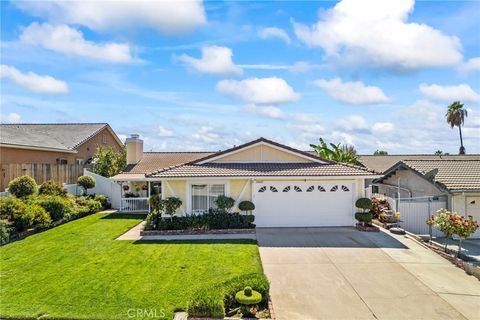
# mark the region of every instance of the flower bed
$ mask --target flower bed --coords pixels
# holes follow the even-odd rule
[[[370,224],[366,225],[363,225],[359,223],[357,223],[356,226],[357,230],[367,232],[379,232],[380,230],[379,228],[375,226]]]
[[[171,217],[163,217],[159,214],[151,213],[147,216],[145,230],[156,230],[165,231],[169,230],[177,232],[180,230],[196,231],[203,232],[207,230],[241,229],[254,229],[255,227],[253,215],[241,215],[238,213],[230,213],[220,210],[211,209],[208,213],[197,215],[188,215],[179,217],[175,216]]]

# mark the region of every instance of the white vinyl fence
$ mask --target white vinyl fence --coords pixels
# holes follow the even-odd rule
[[[432,197],[426,197],[422,198],[405,198],[397,199],[398,210],[400,213],[400,224],[403,229],[412,233],[422,235],[429,235],[429,226],[424,222],[431,216],[436,214],[436,211],[442,208],[447,208],[446,200]],[[433,236],[442,236],[443,234],[433,227]]]
[[[96,183],[95,187],[91,189],[88,189],[88,194],[102,194],[108,197],[110,200],[113,208],[117,208],[117,209],[121,207],[121,186],[108,178],[99,175],[84,169],[84,175],[91,176],[95,179]],[[82,194],[83,190],[82,188],[74,184],[67,184],[63,186],[67,189],[67,192],[74,195],[78,195]]]

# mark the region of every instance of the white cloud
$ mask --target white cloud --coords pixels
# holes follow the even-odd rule
[[[201,126],[192,136],[193,139],[208,144],[215,143],[219,141],[220,135],[219,133],[215,132],[215,128],[211,126]]]
[[[33,72],[23,73],[15,68],[11,66],[4,65],[0,65],[0,78],[8,78],[17,84],[30,90],[38,93],[59,94],[67,93],[69,90],[67,83],[65,82],[46,75],[39,75]]]
[[[351,115],[353,116],[349,116],[337,120],[336,123],[337,126],[344,130],[350,131],[367,132],[369,127],[366,120],[362,117],[357,115]]]
[[[133,27],[149,27],[165,34],[180,34],[192,31],[197,27],[206,24],[205,10],[201,1],[117,1],[113,2],[109,1],[68,1],[58,0],[56,1],[23,1],[15,2],[15,5],[30,14],[46,18],[51,22],[56,23],[77,24],[86,26],[95,31],[122,30]]]
[[[286,103],[298,100],[300,97],[288,83],[284,79],[273,77],[269,78],[249,78],[241,81],[231,80],[223,80],[217,83],[217,91],[223,94],[246,101],[247,102],[257,104],[275,104]]]
[[[74,55],[96,59],[116,63],[127,63],[133,61],[130,46],[124,43],[97,43],[85,40],[81,32],[66,25],[52,25],[47,23],[39,24],[35,22],[25,28],[20,36],[20,40],[24,43],[32,45],[37,45],[51,50],[69,55]]]
[[[156,127],[155,130],[158,136],[163,137],[173,137],[175,134],[173,130],[166,128],[160,125]]]
[[[479,71],[480,71],[480,57],[476,57],[470,59],[466,62],[460,65],[459,70],[464,72]]]
[[[21,119],[21,116],[18,114],[14,112],[6,114],[0,114],[0,123],[19,123]]]
[[[390,100],[379,87],[366,85],[360,81],[350,82],[344,82],[339,78],[335,78],[331,80],[326,80],[322,79],[314,81],[313,84],[325,90],[330,96],[336,100],[344,103],[360,105],[361,104],[375,104],[388,102]]]
[[[258,36],[263,39],[268,39],[277,38],[283,40],[285,43],[290,44],[291,40],[287,33],[282,29],[277,27],[267,27],[262,29],[258,31]]]
[[[414,0],[397,0],[393,1],[377,0],[343,0],[335,5],[332,9],[322,13],[318,22],[311,27],[303,24],[293,22],[294,30],[297,37],[310,47],[322,47],[328,56],[342,63],[352,64],[369,63],[376,66],[400,69],[415,69],[425,67],[430,67],[456,65],[462,61],[461,43],[457,37],[445,35],[440,31],[425,24],[408,22],[408,16],[414,9]]]
[[[480,95],[473,90],[470,86],[466,84],[462,84],[450,86],[445,86],[434,84],[429,85],[427,84],[421,84],[419,87],[420,91],[426,96],[430,98],[438,100],[451,101],[465,101],[476,102],[480,101]]]
[[[199,59],[191,57],[185,54],[178,57],[178,61],[179,60],[187,64],[191,68],[197,71],[204,73],[224,75],[239,75],[243,73],[242,69],[234,64],[232,60],[233,53],[231,49],[226,47],[212,46],[208,47],[202,47],[202,57]]]
[[[373,125],[372,129],[375,134],[387,134],[393,132],[395,128],[394,124],[390,122],[378,122]]]
[[[284,118],[285,114],[282,110],[277,107],[271,106],[260,106],[253,104],[249,104],[244,107],[244,108],[247,112],[269,118],[278,119]]]

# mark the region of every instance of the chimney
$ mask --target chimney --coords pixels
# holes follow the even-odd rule
[[[125,145],[126,143],[127,164],[135,164],[139,162],[142,158],[143,156],[143,140],[139,139],[139,135],[137,134],[131,134],[131,137],[126,139]]]

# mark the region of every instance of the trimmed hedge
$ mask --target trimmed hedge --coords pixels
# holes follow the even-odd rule
[[[211,287],[203,288],[194,293],[188,304],[188,314],[191,316],[200,316],[218,318],[225,318],[225,308],[233,308],[239,304],[235,299],[236,293],[248,286],[262,295],[262,300],[259,304],[261,308],[268,308],[268,303],[269,291],[270,285],[265,275],[261,274],[247,274],[245,275],[239,276],[222,283],[215,285]]]
[[[33,194],[37,191],[38,186],[33,178],[29,176],[25,175],[14,179],[9,182],[8,187],[8,191],[13,195],[18,198],[21,198],[26,197]]]
[[[38,196],[33,198],[32,202],[37,204],[44,208],[49,214],[52,220],[55,221],[62,219],[69,216],[73,210],[74,201],[67,197],[56,196],[50,195],[44,196]]]
[[[220,210],[211,209],[208,213],[197,215],[189,215],[178,217],[175,216],[171,218],[163,218],[158,214],[152,212],[147,217],[146,230],[205,230],[228,229],[251,229],[255,228],[254,219],[256,218],[252,215],[241,215],[237,213],[230,213]]]
[[[66,196],[67,192],[67,190],[60,184],[53,180],[49,180],[44,182],[40,185],[40,186],[38,190],[38,194],[43,195],[50,195],[57,196],[61,195],[62,196]]]

